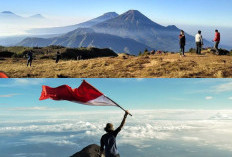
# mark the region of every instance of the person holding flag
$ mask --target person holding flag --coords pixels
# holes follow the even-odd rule
[[[106,96],[94,87],[84,80],[81,85],[77,88],[73,89],[69,86],[67,85],[63,85],[59,87],[55,88],[52,88],[48,86],[42,86],[42,92],[39,100],[51,99],[54,100],[65,100],[77,103],[94,106],[115,106],[120,108],[125,111],[125,114],[120,126],[115,130],[114,129],[113,124],[109,123],[106,126],[104,130],[108,133],[102,136],[101,141],[101,151],[99,155],[101,155],[102,156],[104,149],[106,157],[120,157],[116,144],[116,137],[123,127],[126,121],[128,114],[132,116],[129,112],[124,109],[110,98]]]
[[[104,130],[106,131],[106,134],[102,136],[101,140],[100,144],[101,143],[100,155],[101,157],[105,149],[105,157],[120,157],[117,147],[116,142],[116,138],[118,134],[121,130],[125,124],[127,116],[130,113],[127,111],[125,111],[125,114],[120,126],[115,130],[114,131],[114,127],[113,124],[109,123],[106,126]]]

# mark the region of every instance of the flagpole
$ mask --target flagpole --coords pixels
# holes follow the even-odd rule
[[[108,97],[106,95],[106,97],[114,103],[120,108],[124,111],[127,112],[126,110],[117,103]],[[128,112],[128,113],[131,117],[133,115]]]

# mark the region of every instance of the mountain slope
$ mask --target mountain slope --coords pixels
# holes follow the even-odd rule
[[[4,11],[0,13],[0,20],[9,20],[7,21],[12,20],[21,19],[24,18],[20,16],[15,14],[16,13],[14,13],[10,11]]]
[[[136,41],[128,38],[124,38],[117,36],[106,34],[101,33],[97,33],[93,30],[88,28],[80,28],[59,37],[45,39],[43,38],[27,38],[18,44],[20,46],[25,46],[34,47],[36,46],[43,47],[51,45],[59,45],[72,48],[77,47],[90,47],[105,48],[109,48],[116,52],[123,52],[130,53],[134,55],[138,55],[139,51],[143,51],[146,49],[151,50],[151,48],[150,47]]]
[[[174,25],[166,27],[158,24],[154,22],[138,11],[136,10],[131,10],[113,19],[111,19],[91,27],[97,32],[115,35],[122,37],[127,37],[133,39],[137,41],[145,44],[155,49],[158,49],[170,51],[179,51],[179,41],[178,36],[180,32],[180,29],[179,29],[175,26]],[[187,48],[194,47],[195,45],[194,41],[194,37],[187,34],[186,33],[187,43]]]
[[[31,34],[62,34],[67,33],[74,30],[78,28],[86,28],[91,27],[97,24],[116,17],[119,15],[117,13],[113,12],[108,12],[101,16],[85,22],[78,24],[69,26],[61,27],[44,28],[34,29],[28,30],[27,32]]]

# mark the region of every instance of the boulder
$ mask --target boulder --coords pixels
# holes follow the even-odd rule
[[[70,157],[100,157],[100,146],[96,145],[97,144],[94,144],[90,145],[81,150],[82,151],[75,153],[77,154],[75,154]],[[104,157],[104,156],[105,155],[101,156]]]

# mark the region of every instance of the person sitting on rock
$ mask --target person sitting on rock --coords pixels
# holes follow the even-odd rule
[[[114,129],[113,124],[109,123],[106,126],[104,130],[107,132],[106,134],[102,136],[101,141],[101,152],[100,156],[102,156],[104,149],[105,151],[105,157],[120,157],[116,144],[116,138],[119,132],[120,132],[124,125],[126,120],[127,116],[129,113],[130,112],[126,111],[123,119],[120,126],[115,130]]]

